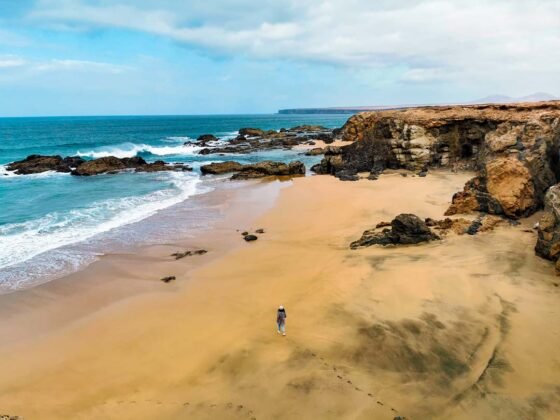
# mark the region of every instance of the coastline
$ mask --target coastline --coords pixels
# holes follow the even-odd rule
[[[425,178],[385,174],[376,181],[342,182],[332,177],[316,176],[294,179],[265,205],[262,200],[282,183],[256,182],[235,190],[220,223],[202,237],[186,241],[184,245],[210,249],[208,255],[171,262],[168,256],[177,246],[161,245],[133,255],[111,255],[67,279],[55,281],[20,293],[29,297],[26,310],[33,312],[48,307],[50,298],[53,307],[35,318],[6,318],[2,313],[2,334],[21,334],[16,342],[4,341],[0,348],[0,407],[7,412],[27,418],[277,418],[318,416],[322,418],[393,418],[396,414],[412,418],[488,418],[499,409],[513,417],[528,413],[543,415],[548,408],[537,406],[536,398],[553,408],[556,404],[554,383],[559,374],[560,312],[556,304],[558,292],[548,263],[533,255],[534,233],[526,233],[533,219],[477,236],[449,236],[440,242],[400,248],[375,247],[354,251],[347,248],[363,231],[402,212],[441,219],[453,192],[459,190],[471,174],[433,171]],[[284,339],[274,332],[274,310],[281,303],[288,311],[288,336]],[[245,243],[236,229],[262,228],[266,231],[255,243]],[[176,281],[166,285],[158,280],[174,264],[182,269]],[[5,301],[19,298],[17,294],[0,296]]]

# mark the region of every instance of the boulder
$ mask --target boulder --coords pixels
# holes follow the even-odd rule
[[[304,154],[307,156],[315,156],[324,154],[324,149],[322,148],[314,148],[309,150]]]
[[[212,134],[201,134],[197,139],[198,142],[200,142],[204,143],[214,141],[218,141],[219,139]]]
[[[251,234],[248,234],[244,236],[244,240],[248,242],[254,241],[258,239],[259,238],[255,235]]]
[[[538,256],[556,262],[560,259],[560,183],[549,189],[545,196],[545,210],[537,226],[537,230],[538,236],[535,251]]]
[[[282,176],[305,175],[305,167],[303,163],[299,161],[294,161],[287,164],[286,163],[270,161],[263,161],[253,164],[243,165],[239,171],[230,178],[233,180],[241,180],[271,176]]]
[[[131,167],[126,165],[121,159],[111,156],[84,162],[72,171],[72,175],[83,176],[90,176],[119,171],[129,168]]]
[[[243,165],[237,162],[233,161],[226,161],[228,162],[213,163],[201,166],[200,168],[202,175],[209,174],[222,174],[234,172],[241,170]]]
[[[264,135],[265,131],[261,129],[255,128],[243,128],[239,129],[239,134],[240,136],[249,137],[260,137]]]
[[[79,157],[67,157],[63,159],[62,157],[57,155],[53,156],[31,155],[20,161],[13,162],[7,165],[7,171],[15,171],[16,174],[22,175],[42,173],[47,171],[66,172],[71,172],[72,168],[78,166],[85,161]]]
[[[440,239],[437,235],[433,233],[423,220],[412,214],[401,214],[391,221],[391,229],[384,229],[380,233],[377,229],[366,230],[360,239],[351,243],[349,248],[354,249],[375,245],[403,245],[416,244]]]

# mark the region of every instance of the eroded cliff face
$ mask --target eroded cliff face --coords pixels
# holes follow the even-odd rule
[[[464,191],[455,195],[448,214],[454,214],[480,211],[515,218],[527,216],[542,207],[545,191],[557,182],[560,171],[559,159],[560,131],[560,101],[535,103],[496,105],[434,107],[362,113],[351,117],[341,130],[342,139],[353,143],[341,148],[337,154],[329,155],[314,169],[321,173],[344,174],[368,171],[374,173],[379,172],[385,168],[401,168],[418,171],[435,166],[477,170],[478,176],[466,184]]]

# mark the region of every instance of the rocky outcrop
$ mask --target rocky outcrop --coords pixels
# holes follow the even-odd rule
[[[233,161],[228,161],[224,162],[214,163],[203,165],[200,168],[202,175],[209,174],[223,174],[227,173],[236,172],[242,169],[243,165],[237,162]]]
[[[136,172],[148,172],[171,171],[185,171],[193,169],[183,164],[168,164],[163,161],[159,160],[152,163],[147,163],[142,157],[123,158],[121,159],[111,156],[88,161],[86,161],[77,167],[72,171],[72,175],[81,176],[89,176],[103,174],[107,173],[112,174],[125,170],[133,170]]]
[[[386,228],[381,231],[377,229],[366,230],[360,239],[351,243],[349,248],[354,249],[375,245],[403,245],[416,244],[440,239],[437,235],[433,233],[423,220],[412,214],[401,214],[391,221],[391,229]]]
[[[468,169],[478,171],[478,176],[467,183],[464,190],[456,195],[447,214],[455,214],[474,211],[482,211],[514,218],[526,216],[542,206],[544,195],[548,187],[555,184],[560,173],[558,149],[560,145],[560,101],[521,104],[428,107],[360,113],[350,118],[341,131],[342,139],[354,142],[342,147],[339,155],[326,155],[321,163],[313,168],[316,172],[328,174],[370,172],[374,177],[385,168],[398,169],[402,168],[421,172],[430,167],[444,167],[454,169]]]
[[[229,162],[214,163],[200,166],[202,174],[222,174],[236,172],[231,178],[233,180],[243,180],[257,178],[261,178],[269,176],[293,176],[305,174],[305,165],[299,161],[295,161],[287,163],[270,161],[264,161],[252,164],[246,164],[244,165],[234,161],[227,161]]]
[[[242,180],[272,176],[284,176],[305,175],[305,167],[303,163],[299,161],[290,162],[289,164],[279,162],[267,161],[263,161],[253,164],[243,165],[239,171],[230,178],[233,180]]]
[[[537,226],[538,237],[535,249],[536,254],[543,258],[550,260],[556,263],[556,272],[560,275],[560,187],[560,183],[549,189],[545,197],[545,208],[543,213]]]
[[[313,145],[315,140],[321,140],[326,143],[330,143],[334,141],[334,130],[319,126],[304,125],[286,129],[282,129],[278,131],[272,130],[264,130],[256,128],[241,128],[237,137],[228,141],[226,146],[222,144],[210,145],[206,142],[199,141],[195,144],[205,147],[198,152],[203,155],[214,154],[235,153],[239,154],[248,153],[265,150],[282,149],[290,149],[298,145]]]
[[[7,165],[7,171],[14,171],[19,175],[35,174],[48,171],[65,172],[71,172],[72,169],[82,164],[85,161],[79,157],[69,157],[63,158],[57,155],[55,156],[31,155],[22,160]]]
[[[73,175],[84,176],[96,175],[106,173],[115,173],[125,170],[133,170],[137,172],[181,171],[193,170],[185,164],[169,164],[160,160],[149,163],[140,157],[124,158],[120,159],[112,156],[86,161],[79,157],[70,157],[30,155],[26,159],[11,163],[7,167],[8,170],[22,175],[39,173],[49,171],[69,173]]]

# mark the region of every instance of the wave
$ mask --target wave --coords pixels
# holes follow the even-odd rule
[[[7,179],[11,179],[25,177],[26,179],[41,178],[47,178],[59,176],[66,176],[70,174],[68,173],[59,172],[53,171],[47,171],[35,174],[19,175],[12,171],[8,171],[5,165],[0,165],[0,181]]]
[[[40,218],[20,223],[7,224],[0,227],[0,269],[26,261],[42,253],[68,245],[84,241],[96,235],[122,226],[140,221],[163,209],[179,203],[200,192],[198,186],[200,179],[194,174],[169,172],[165,174],[168,182],[167,188],[141,196],[137,196],[103,200],[92,203],[86,207],[67,211],[55,212],[50,213]]]
[[[162,146],[155,146],[144,144],[125,143],[115,146],[104,146],[88,151],[77,151],[75,155],[82,157],[98,158],[112,156],[119,158],[124,158],[137,156],[140,153],[148,153],[159,156],[174,155],[192,155],[202,148],[199,146],[192,145]]]

